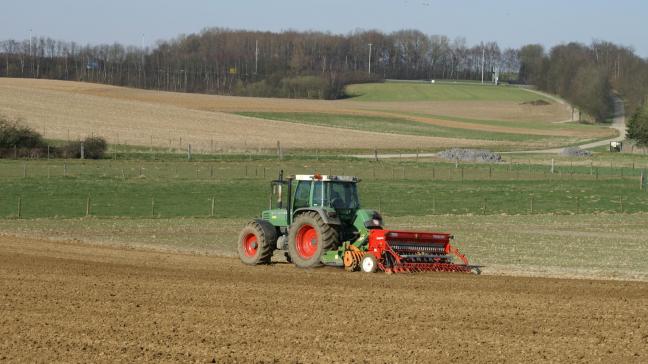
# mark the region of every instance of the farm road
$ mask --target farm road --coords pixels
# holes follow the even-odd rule
[[[607,145],[613,141],[621,141],[625,140],[626,136],[625,111],[624,103],[622,99],[614,95],[614,116],[612,124],[609,127],[619,132],[619,136],[613,138],[584,144],[576,146],[582,149],[589,149]],[[433,157],[437,156],[436,153],[424,153],[416,154],[412,153],[406,154],[395,154],[372,154],[352,155],[351,157],[368,159],[375,158],[381,159],[398,158]],[[564,148],[550,148],[552,149],[533,150],[506,152],[500,152],[503,154],[559,154]]]

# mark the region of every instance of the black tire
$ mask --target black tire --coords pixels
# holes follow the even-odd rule
[[[297,216],[290,227],[288,241],[288,250],[293,263],[300,268],[311,268],[321,265],[321,257],[324,253],[333,248],[339,243],[338,233],[336,229],[330,225],[325,223],[321,216],[316,212],[310,211]],[[307,229],[307,225],[311,227],[315,230],[317,238],[317,245],[313,250],[312,255],[305,255],[301,253],[298,244],[299,233],[302,228]]]
[[[255,220],[248,223],[242,230],[239,236],[237,247],[240,259],[243,263],[251,265],[264,264],[270,264],[274,249],[276,246],[277,235],[275,227],[266,221],[262,220]]]

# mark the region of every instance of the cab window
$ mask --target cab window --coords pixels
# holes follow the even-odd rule
[[[328,202],[323,195],[322,195],[324,191],[323,186],[323,182],[321,181],[316,181],[315,183],[314,181],[313,192],[313,206],[325,206],[329,203]]]
[[[311,185],[311,181],[299,181],[299,182],[296,188],[294,200],[294,209],[303,208],[309,206],[309,202]]]

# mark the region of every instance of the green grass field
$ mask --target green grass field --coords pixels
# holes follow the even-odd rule
[[[248,160],[186,162],[172,161],[101,161],[67,162],[66,168],[63,161],[3,161],[0,173],[0,217],[17,217],[19,200],[21,218],[57,217],[68,218],[85,216],[89,201],[90,215],[100,217],[208,217],[211,213],[212,198],[214,202],[214,218],[242,218],[255,216],[268,205],[268,183],[282,169],[288,174],[321,172],[344,175],[349,174],[361,177],[360,191],[364,206],[380,209],[386,216],[408,216],[438,214],[512,214],[550,213],[571,214],[602,212],[648,212],[648,193],[639,189],[639,169],[601,167],[593,169],[586,165],[560,166],[551,175],[546,165],[503,164],[493,166],[468,164],[457,166],[448,163],[401,161],[375,162],[348,160],[319,161],[310,159],[295,159],[290,161]]]
[[[287,174],[315,172],[356,175],[362,178],[360,193],[363,206],[381,209],[388,228],[399,229],[448,231],[456,234],[458,247],[476,264],[485,265],[485,273],[597,278],[648,279],[648,256],[644,247],[647,230],[648,192],[640,190],[638,182],[639,168],[632,168],[631,162],[646,164],[648,160],[610,154],[592,158],[592,167],[583,159],[557,158],[555,174],[550,174],[546,160],[536,155],[495,165],[467,164],[458,165],[436,161],[397,160],[376,162],[340,158],[321,160],[297,156],[283,161],[232,156],[192,162],[173,159],[159,161],[125,160],[77,161],[0,161],[0,228],[4,233],[53,239],[77,239],[100,244],[234,256],[236,236],[247,220],[258,215],[268,205],[269,183],[282,168]],[[21,219],[17,219],[19,195]],[[90,217],[85,217],[89,203]]]
[[[403,82],[388,82],[384,83],[372,83],[352,85],[347,87],[346,92],[353,100],[360,101],[463,101],[479,100],[484,101],[508,101],[523,102],[541,99],[550,102],[552,101],[539,95],[528,92],[516,87],[504,86],[440,83],[436,84]]]

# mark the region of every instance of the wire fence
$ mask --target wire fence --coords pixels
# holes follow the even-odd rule
[[[92,177],[129,179],[134,178],[228,179],[235,178],[247,178],[272,179],[276,178],[279,170],[284,170],[284,175],[303,173],[318,173],[336,175],[353,175],[366,180],[451,180],[455,181],[476,180],[578,180],[639,179],[648,176],[648,165],[628,164],[577,163],[549,166],[540,164],[524,163],[473,164],[397,162],[387,163],[363,161],[308,162],[298,161],[294,162],[242,161],[236,163],[212,161],[186,162],[177,162],[149,161],[145,162],[100,160],[102,161],[54,160],[50,161],[23,161],[3,165],[0,169],[0,178],[17,178]]]
[[[110,194],[84,195],[0,195],[0,218],[49,218],[118,217],[157,218],[190,217],[238,218],[258,216],[261,210],[268,208],[268,196],[231,197],[231,198],[203,193],[173,193],[147,196]],[[462,194],[453,198],[447,194],[419,196],[377,196],[361,192],[363,207],[376,209],[387,216],[428,215],[487,215],[568,214],[615,213],[635,213],[648,211],[648,196],[641,198],[623,196],[611,197],[591,196],[575,194],[551,198],[531,193],[520,193],[505,196],[479,194]]]

